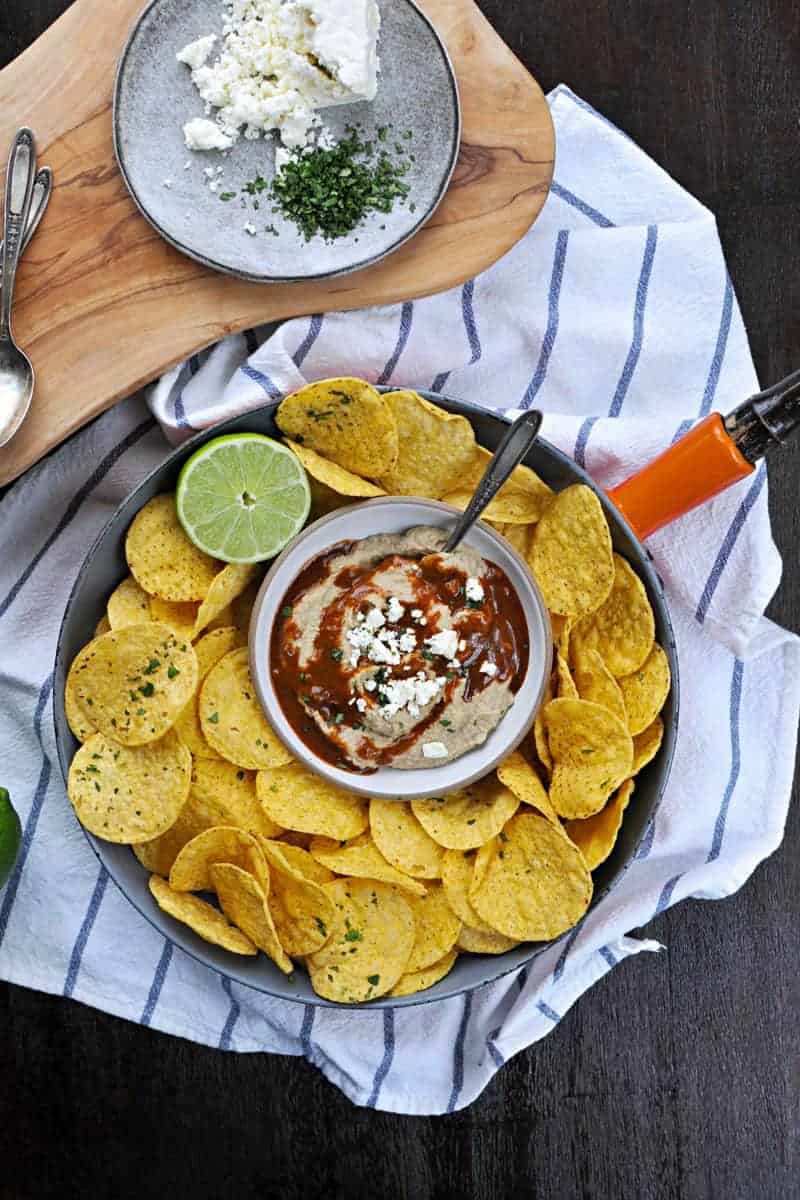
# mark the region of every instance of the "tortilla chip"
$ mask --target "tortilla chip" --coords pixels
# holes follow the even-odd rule
[[[100,618],[94,631],[94,638],[100,637],[101,635],[110,631],[111,627],[107,614],[105,614]]]
[[[66,682],[64,697],[64,706],[66,719],[72,733],[79,742],[83,742],[97,730],[84,714],[76,701],[75,694],[74,679],[71,685],[69,678]]]
[[[245,955],[257,955],[257,948],[245,934],[230,924],[219,910],[197,897],[173,891],[166,880],[154,873],[149,882],[149,888],[160,908],[173,918],[186,925],[206,941],[234,953]]]
[[[498,780],[522,802],[532,806],[548,819],[556,823],[559,819],[550,801],[548,794],[535,769],[525,758],[521,751],[514,751],[504,759],[497,769]]]
[[[251,834],[275,839],[283,833],[283,827],[269,818],[257,796],[255,773],[236,766],[224,760],[197,759],[193,762],[191,795],[198,813],[202,814],[206,828],[216,825],[236,826]]]
[[[107,606],[107,615],[110,629],[119,629],[126,625],[143,623],[151,619],[148,601],[148,595],[131,575],[127,575],[116,588],[109,598]]]
[[[664,725],[661,717],[656,717],[649,727],[633,738],[634,758],[631,774],[636,775],[654,758],[660,748],[664,733]]]
[[[537,814],[526,810],[512,818],[501,836],[488,844],[488,860],[479,882],[470,892],[470,901],[484,920],[507,937],[521,941],[546,941],[556,937],[576,924],[585,913],[592,897],[592,878],[581,853],[560,828]]]
[[[298,763],[293,763],[287,766],[259,772],[256,782],[258,799],[269,817],[285,828],[342,840],[354,837],[365,830],[368,824],[367,801],[330,783]]]
[[[639,670],[652,650],[655,637],[655,625],[653,613],[643,584],[626,560],[614,553],[614,580],[612,589],[606,600],[594,613],[577,623],[573,630],[571,653],[576,654],[586,649],[593,649],[599,652],[612,674],[617,677],[629,675]]]
[[[241,930],[257,947],[265,952],[286,975],[291,974],[294,966],[282,947],[270,913],[265,893],[258,880],[246,871],[231,863],[217,863],[211,867],[212,886],[217,893],[222,910],[231,922]]]
[[[314,481],[321,484],[337,497],[358,498],[370,498],[385,495],[384,489],[317,453],[308,447],[287,439],[287,444],[297,456],[305,469]],[[312,503],[314,498],[314,491],[312,487]]]
[[[373,479],[378,479],[393,469],[398,457],[398,431],[395,417],[385,398],[366,382],[352,378],[335,378],[310,384],[285,398],[277,410],[276,421],[281,431],[295,442],[307,447],[349,471]]]
[[[546,707],[544,714],[549,747],[554,763],[549,792],[550,800],[558,815],[570,819],[588,817],[602,808],[611,794],[631,773],[633,761],[633,741],[621,721],[603,707],[584,700],[556,699]]]
[[[260,589],[263,579],[259,574],[232,603],[233,616],[233,624],[244,634],[244,640],[242,644],[246,644],[251,620],[252,611]]]
[[[560,654],[556,654],[556,663],[555,674],[557,687],[556,694],[558,698],[578,698],[578,691],[567,663]]]
[[[338,879],[324,887],[336,907],[328,941],[320,950],[308,957],[307,964],[312,985],[317,994],[334,1001],[356,1003],[373,999],[390,991],[406,971],[414,944],[415,932],[414,919],[408,897],[385,883],[359,879]]]
[[[82,649],[73,661],[66,684],[72,711],[78,723],[86,722],[124,746],[139,746],[157,740],[172,726],[195,690],[198,668],[196,656],[190,644],[178,640],[166,626],[149,623],[126,626],[95,639]]]
[[[595,611],[610,593],[614,577],[611,539],[607,521],[599,500],[592,489],[582,484],[575,484],[561,491],[543,515],[536,528],[529,563],[550,611],[569,618]]]
[[[149,618],[144,618],[168,626],[177,637],[191,641],[194,635],[194,629],[198,608],[197,602],[172,602],[154,596],[149,598]]]
[[[293,867],[281,843],[262,838],[260,843],[270,869],[270,887],[268,905],[281,945],[289,956],[307,955],[321,948],[327,940],[334,923],[335,911],[333,901],[321,885],[311,880]]]
[[[221,564],[195,547],[186,534],[178,518],[174,494],[159,495],[150,500],[137,514],[128,530],[125,546],[126,557],[132,574],[141,587],[150,594],[169,601],[182,602],[203,600]]]
[[[191,755],[171,731],[159,740],[142,747],[123,747],[100,732],[89,737],[74,756],[69,771],[67,791],[77,817],[84,827],[101,839],[116,843],[133,844],[148,841],[162,834],[176,822],[189,793],[191,765]]]
[[[305,878],[321,885],[332,881],[335,877],[334,872],[330,870],[312,857],[309,851],[286,840],[288,836],[292,836],[291,832],[282,835],[279,841],[284,857],[293,870],[299,873]]]
[[[522,465],[515,468],[510,477],[484,511],[483,518],[493,522],[526,525],[539,520],[552,501],[553,494],[550,488],[528,467]],[[484,448],[477,445],[472,467],[464,473],[459,486],[442,496],[443,501],[462,510],[466,509],[492,457],[492,453]]]
[[[269,725],[259,703],[250,674],[248,649],[243,647],[229,653],[219,660],[209,672],[200,690],[198,708],[203,735],[212,747],[224,758],[242,768],[253,770],[272,768],[291,762],[291,755]]]
[[[432,965],[453,948],[460,931],[462,922],[449,905],[443,886],[439,883],[430,883],[424,897],[408,896],[414,918],[415,932],[414,945],[406,967],[407,973],[420,971]]]
[[[586,819],[567,821],[564,827],[568,836],[580,850],[590,871],[594,869],[607,859],[615,844],[622,821],[623,814],[634,788],[634,780],[626,780],[619,789],[614,797],[596,814]]]
[[[475,434],[467,418],[449,413],[410,390],[398,390],[386,394],[385,399],[394,413],[399,435],[399,454],[395,467],[378,480],[388,494],[438,499],[449,491],[457,490],[465,473],[471,471],[476,455]]]
[[[372,798],[369,804],[369,821],[372,837],[379,851],[390,864],[406,875],[419,879],[435,879],[441,876],[443,848],[429,836],[414,814],[409,803]]]
[[[231,606],[232,602],[242,594],[254,578],[262,573],[260,564],[243,564],[231,563],[223,567],[214,578],[196,613],[192,635],[192,639],[196,638]]]
[[[445,848],[461,850],[476,848],[500,831],[517,809],[519,802],[516,796],[496,778],[490,775],[455,793],[412,801],[412,811],[431,838]]]
[[[532,547],[536,523],[518,524],[499,523],[490,521],[501,534],[525,561],[529,560]]]
[[[425,886],[389,864],[375,845],[369,833],[365,832],[350,840],[343,842],[324,837],[315,837],[311,844],[310,851],[315,860],[339,875],[379,880],[393,884],[403,890],[418,896],[424,896],[427,892]]]
[[[483,921],[469,900],[469,891],[473,877],[475,858],[475,852],[448,850],[444,855],[442,867],[442,883],[449,906],[459,919],[474,930],[489,933],[495,932],[490,925]]]
[[[457,958],[457,949],[451,949],[448,953],[431,965],[418,971],[404,973],[388,994],[394,997],[407,996],[429,988],[446,976],[452,968]]]
[[[573,622],[572,618],[550,613],[553,643],[556,653],[562,657],[569,664],[569,643],[571,630]]]
[[[607,668],[600,654],[597,651],[578,646],[574,657],[573,676],[580,698],[605,707],[627,727],[628,717],[619,683]]]
[[[491,929],[486,930],[473,928],[464,924],[457,940],[456,946],[458,950],[476,954],[502,954],[516,947],[520,942]]]
[[[652,724],[665,702],[671,686],[671,678],[668,658],[661,646],[655,643],[647,658],[639,669],[632,674],[620,678],[619,683],[624,703],[629,729],[632,735],[640,734]]]
[[[170,871],[169,881],[173,891],[184,892],[214,891],[211,869],[217,863],[232,863],[247,871],[259,880],[266,894],[269,889],[270,874],[259,842],[251,835],[236,827],[212,827],[197,835],[183,847],[177,856]]]
[[[225,626],[209,631],[193,645],[198,661],[198,691],[211,668],[226,654],[244,644],[244,635],[233,626]],[[188,702],[175,723],[175,729],[181,739],[190,750],[195,758],[204,758],[222,761],[220,755],[207,741],[203,733],[198,710],[198,697],[196,693]]]

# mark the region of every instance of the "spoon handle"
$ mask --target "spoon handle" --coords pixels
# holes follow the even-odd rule
[[[35,144],[32,130],[23,127],[17,132],[10,152],[5,183],[4,232],[2,260],[3,287],[0,296],[0,338],[8,338],[10,334],[10,318],[17,268],[23,247],[23,237],[29,216],[36,166]]]
[[[53,182],[53,175],[50,167],[44,166],[37,171],[34,181],[30,208],[28,220],[23,233],[21,253],[25,251],[37,229],[44,215],[51,197]],[[4,242],[0,239],[0,257],[1,259]],[[2,283],[2,270],[0,266],[0,286]]]
[[[529,410],[518,417],[502,439],[477,487],[467,508],[457,522],[444,547],[445,552],[453,551],[523,458],[536,438],[543,418],[539,410]]]

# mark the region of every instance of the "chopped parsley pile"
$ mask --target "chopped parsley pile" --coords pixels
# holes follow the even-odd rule
[[[387,126],[378,130],[377,142],[362,140],[357,130],[351,127],[344,138],[331,148],[315,147],[299,152],[285,163],[270,186],[260,175],[245,185],[244,190],[258,208],[261,195],[272,201],[272,210],[294,223],[307,241],[316,235],[330,241],[352,234],[371,212],[390,214],[396,202],[407,200],[411,188],[404,180],[413,159],[399,142],[394,143],[395,158],[384,148],[387,138]],[[220,200],[229,201],[235,197],[235,193],[220,193]],[[402,135],[407,142],[411,133]]]

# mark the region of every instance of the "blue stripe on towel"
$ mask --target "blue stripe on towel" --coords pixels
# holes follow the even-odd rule
[[[647,231],[645,249],[637,287],[634,307],[633,338],[616,390],[609,409],[609,417],[615,417],[619,415],[640,357],[644,336],[644,319],[648,291],[657,244],[658,229],[657,225],[649,225]]]
[[[569,237],[569,230],[561,230],[557,237],[548,298],[548,320],[540,351],[539,359],[533,376],[520,403],[520,409],[529,409],[545,379],[559,325],[559,304]]]

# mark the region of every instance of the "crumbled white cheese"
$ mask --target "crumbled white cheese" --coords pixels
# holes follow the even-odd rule
[[[367,708],[367,701],[363,697],[359,697],[355,699],[355,704],[359,712],[364,713]]]
[[[233,144],[233,138],[228,134],[213,121],[203,118],[196,118],[184,124],[183,131],[186,146],[189,150],[196,151],[225,150]]]
[[[387,609],[387,616],[389,621],[393,623],[399,622],[404,615],[405,609],[398,599],[391,595],[388,600]]]
[[[178,61],[189,66],[191,70],[195,70],[204,65],[211,53],[217,38],[212,34],[197,39],[186,45],[175,55]]]
[[[207,184],[209,190],[213,193],[217,193],[218,189],[220,185],[220,180],[215,179]]]
[[[418,608],[411,609],[411,616],[414,621],[419,622],[423,615],[423,610]]]
[[[183,169],[185,171],[189,170],[191,168],[192,164],[191,160],[187,160],[184,164]]]
[[[244,226],[244,230],[248,235],[252,236],[256,236],[256,229],[255,225],[251,222],[247,222]]]
[[[439,742],[422,743],[422,752],[424,757],[430,759],[435,759],[444,758],[448,756],[447,748],[444,743]]]
[[[479,670],[480,672],[490,678],[492,678],[496,676],[498,672],[498,667],[492,662],[486,661],[481,664]]]
[[[163,180],[163,186],[167,189],[171,189],[173,184],[172,179],[168,178]]]
[[[467,647],[467,641],[463,638],[459,640],[458,647],[459,652],[465,651]]]
[[[243,133],[245,138],[258,138],[266,131],[277,130],[285,147],[305,147],[311,131],[321,125],[316,109],[375,97],[377,85],[377,41],[380,19],[376,0],[232,0],[223,28],[223,43],[219,57],[209,64],[205,37],[181,50],[178,57],[192,68],[192,77],[208,113],[216,109],[216,121],[231,145]]]
[[[368,629],[376,630],[385,625],[385,617],[379,608],[373,607],[368,612],[365,617],[365,623]]]
[[[398,640],[399,649],[404,653],[411,653],[417,648],[417,639],[415,635],[412,631],[405,631],[400,636]]]
[[[364,684],[364,689],[369,692],[375,691],[377,686],[376,682],[372,679],[367,679]]]
[[[415,677],[385,682],[380,685],[379,692],[382,707],[380,711],[387,721],[403,709],[414,717],[420,716],[420,709],[439,696],[446,682],[444,676],[428,680],[421,672]]]
[[[452,629],[448,629],[435,634],[426,639],[425,643],[432,653],[442,656],[448,659],[453,659],[457,652],[459,639],[458,632]]]
[[[467,600],[476,603],[481,603],[485,597],[485,592],[479,580],[474,577],[468,577],[465,586],[465,592]]]

